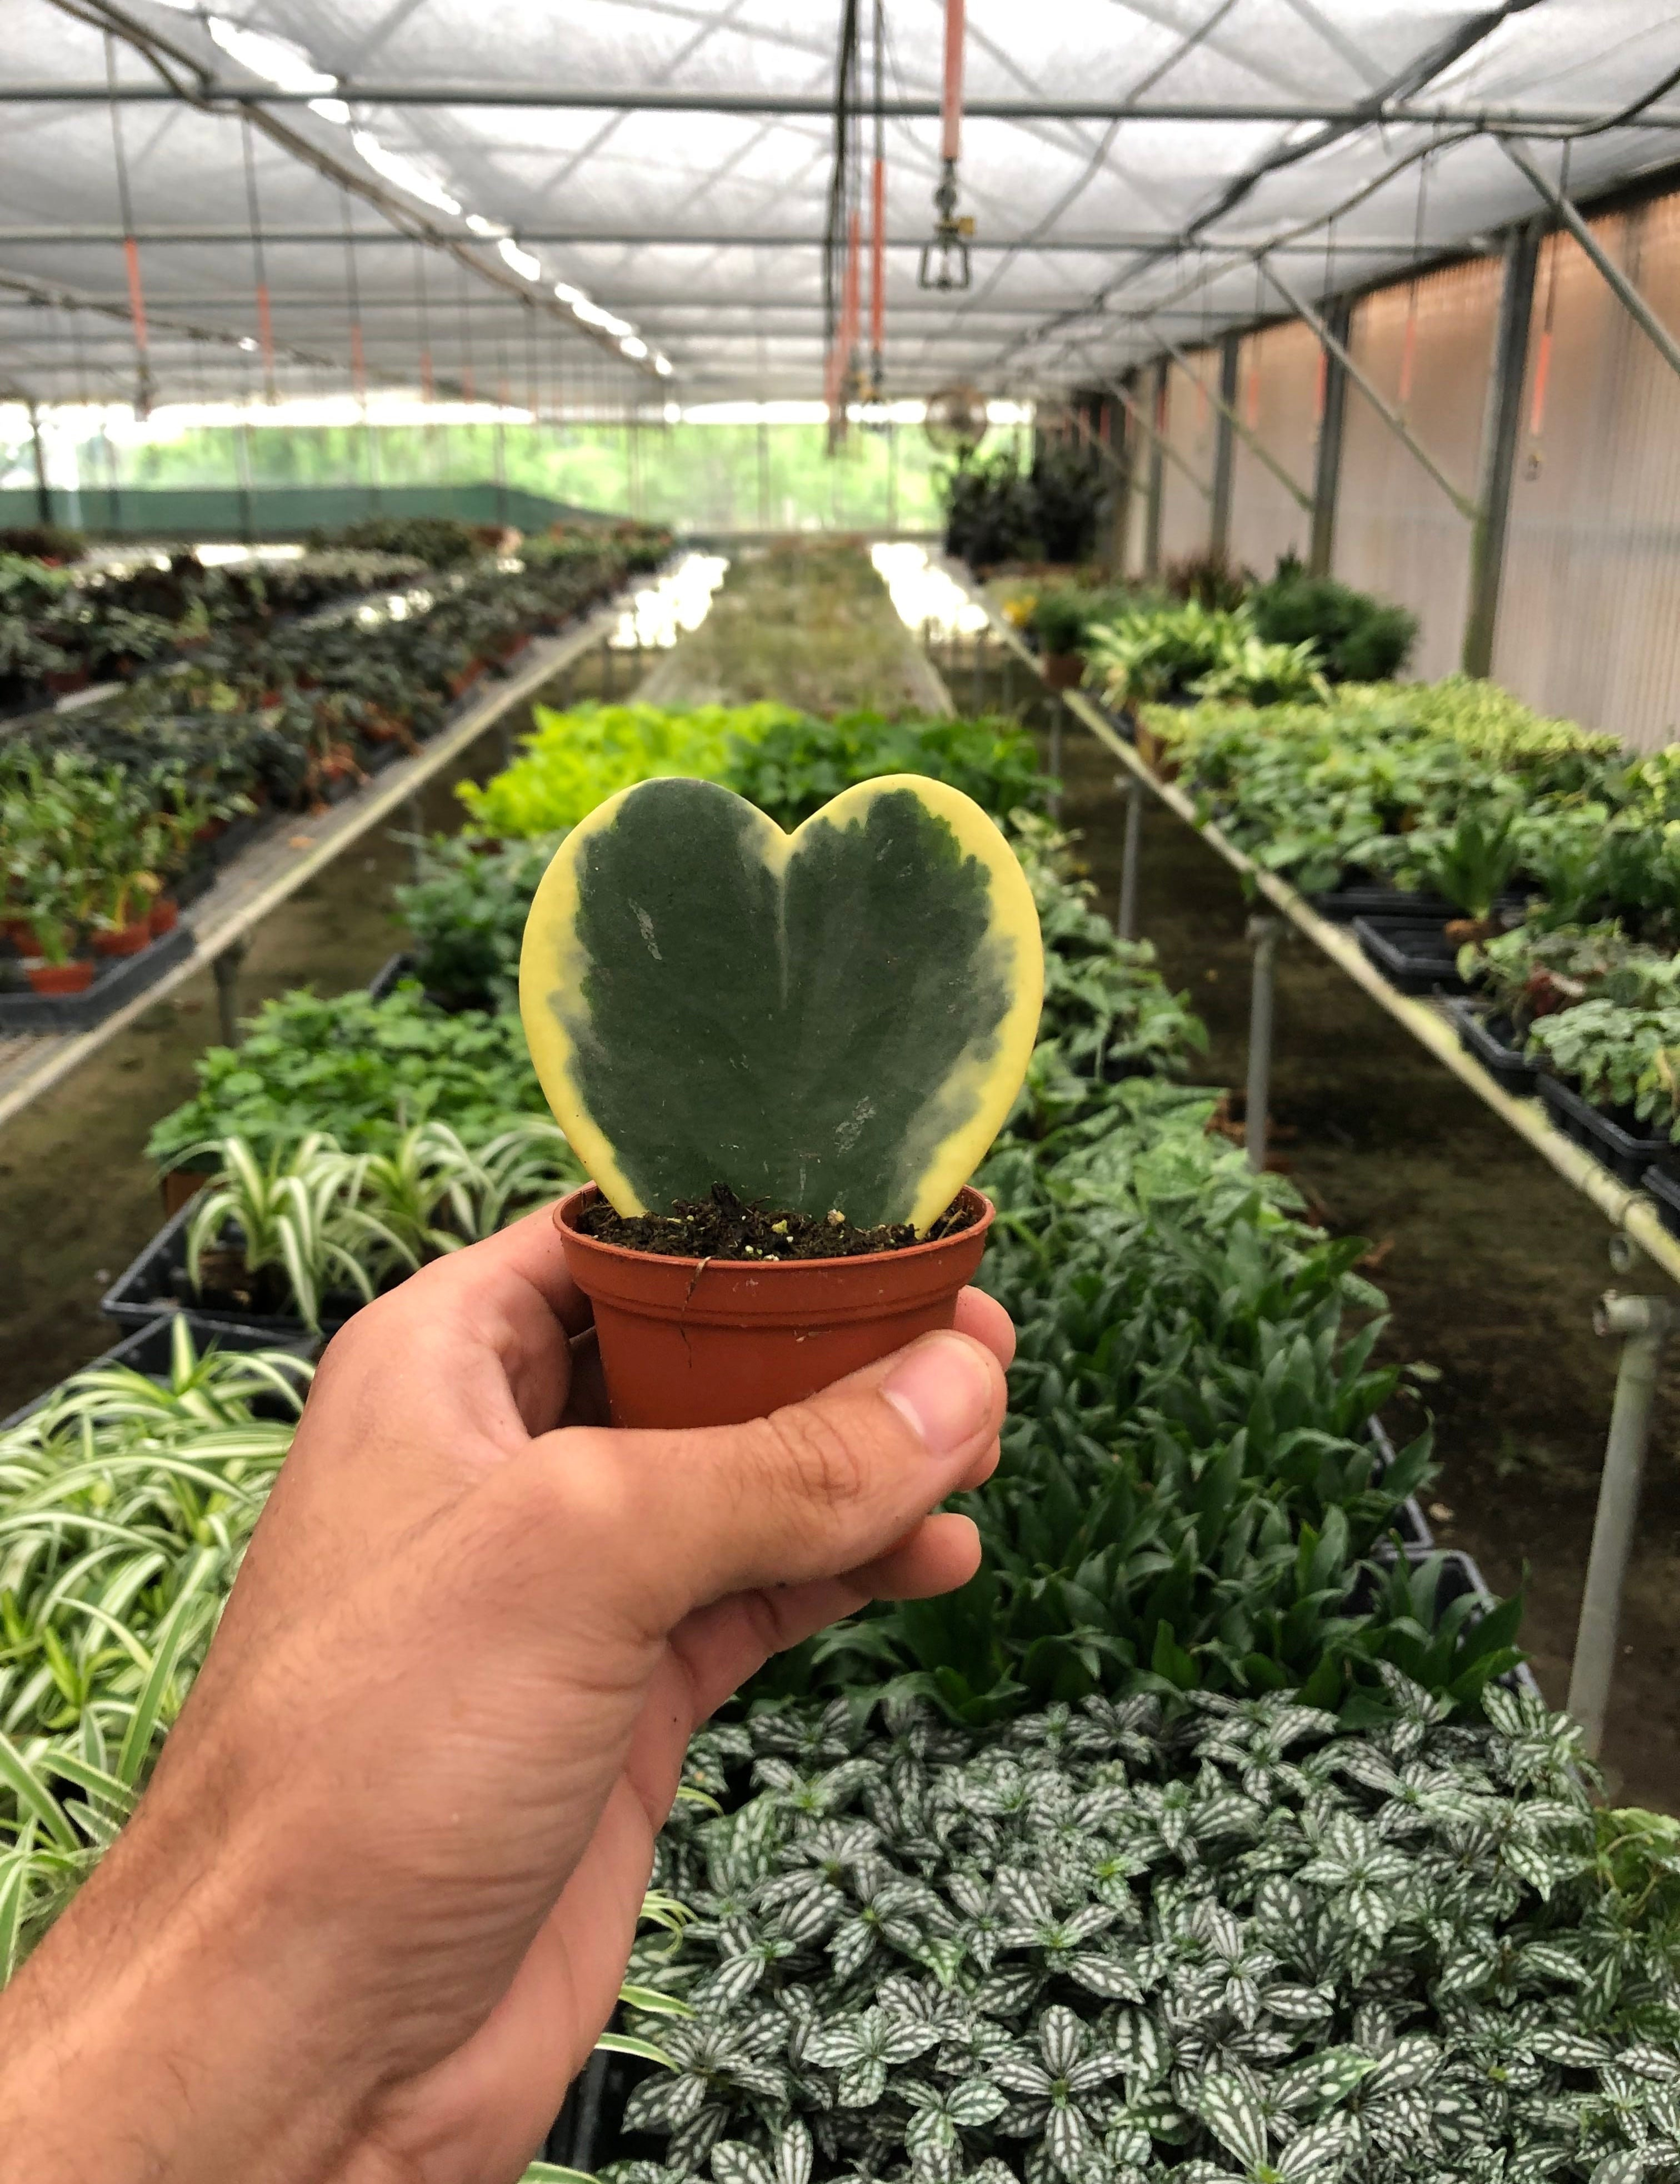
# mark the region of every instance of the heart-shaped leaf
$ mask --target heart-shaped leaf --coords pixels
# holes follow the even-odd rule
[[[943,1211],[985,1152],[1017,1093],[1037,1034],[1043,964],[1033,898],[1014,855],[991,819],[958,790],[919,776],[889,776],[848,788],[789,835],[751,805],[715,783],[664,777],[639,783],[605,802],[564,840],[536,894],[526,928],[520,971],[521,1012],[537,1074],[557,1117],[607,1197],[621,1213],[662,1212],[724,1182],[746,1200],[815,1215],[837,1208],[859,1226],[908,1221],[924,1229]]]

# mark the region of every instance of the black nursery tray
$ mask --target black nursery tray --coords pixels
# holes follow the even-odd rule
[[[126,1368],[163,1384],[170,1379],[175,1312],[159,1314],[78,1370]],[[248,1353],[260,1350],[281,1350],[307,1357],[314,1348],[313,1339],[270,1340],[252,1329],[224,1323],[197,1314],[188,1314],[188,1322],[199,1357],[212,1348]],[[49,1389],[0,1421],[0,1432],[19,1424],[41,1409],[58,1390]],[[286,1415],[276,1401],[272,1407],[261,1396],[252,1404],[254,1415]]]
[[[1378,921],[1360,916],[1354,921],[1353,932],[1366,956],[1401,993],[1420,996],[1437,992],[1463,995],[1467,989],[1456,968],[1457,949],[1437,927],[1393,920]]]
[[[1673,1162],[1676,1149],[1666,1134],[1649,1134],[1629,1111],[1609,1112],[1592,1105],[1573,1088],[1549,1075],[1541,1075],[1537,1086],[1554,1125],[1594,1155],[1618,1179],[1632,1188],[1645,1182],[1655,1164]]]
[[[159,1315],[185,1308],[197,1329],[238,1331],[259,1336],[264,1343],[276,1346],[325,1341],[359,1308],[361,1300],[354,1295],[330,1295],[323,1301],[322,1325],[318,1334],[295,1317],[266,1315],[217,1305],[198,1306],[186,1276],[186,1232],[196,1208],[191,1199],[157,1233],[101,1300],[101,1312],[118,1323],[136,1329],[146,1325]]]
[[[1417,1497],[1410,1496],[1396,1510],[1392,1529],[1399,1535],[1402,1547],[1409,1554],[1434,1551],[1434,1536]],[[1372,1418],[1367,1427],[1368,1436],[1377,1451],[1379,1473],[1386,1470],[1396,1461],[1397,1452],[1394,1442],[1379,1418]]]
[[[1460,998],[1449,1000],[1446,1010],[1456,1029],[1461,1046],[1488,1072],[1502,1090],[1515,1095],[1532,1095],[1536,1089],[1540,1070],[1508,1035],[1511,1029],[1507,1018],[1492,1016],[1470,999]]]
[[[180,923],[132,956],[97,958],[93,983],[82,993],[65,995],[40,995],[25,987],[0,992],[0,1035],[26,1033],[77,1033],[92,1028],[192,953],[196,943],[190,926]]]
[[[1359,918],[1371,918],[1390,922],[1408,922],[1440,927],[1459,914],[1445,899],[1433,894],[1410,893],[1390,884],[1367,882],[1345,883],[1332,890],[1308,894],[1308,905],[1321,916],[1334,922],[1349,923]]]

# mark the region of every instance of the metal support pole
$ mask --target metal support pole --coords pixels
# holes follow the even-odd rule
[[[1126,805],[1115,931],[1117,938],[1126,942],[1138,939],[1138,898],[1141,853],[1141,833],[1145,793],[1144,785],[1133,776],[1121,777],[1116,783],[1124,792]]]
[[[1566,1702],[1567,1710],[1583,1728],[1585,1752],[1594,1758],[1601,1749],[1614,1663],[1622,1596],[1630,1555],[1662,1347],[1680,1317],[1674,1305],[1663,1298],[1621,1295],[1607,1291],[1594,1312],[1594,1329],[1602,1336],[1621,1336],[1623,1341]]]
[[[1501,137],[1501,148],[1565,223],[1578,243],[1624,306],[1657,348],[1672,370],[1680,374],[1680,343],[1653,311],[1638,289],[1607,254],[1572,201],[1536,167],[1521,144]]]
[[[1510,500],[1521,428],[1522,399],[1543,224],[1537,219],[1510,230],[1506,236],[1500,301],[1483,430],[1479,510],[1472,534],[1470,600],[1462,649],[1462,665],[1466,674],[1483,677],[1491,673],[1510,514]]]
[[[39,524],[49,527],[53,521],[52,499],[42,434],[39,406],[32,399],[28,405],[35,481],[36,512]]]
[[[1235,407],[1239,392],[1240,334],[1227,333],[1219,343],[1219,388],[1214,401],[1217,420],[1210,531],[1210,553],[1217,560],[1226,560],[1229,554],[1234,471],[1235,432],[1239,421]]]
[[[1245,1140],[1249,1167],[1256,1174],[1265,1171],[1267,1151],[1276,956],[1284,929],[1283,920],[1264,913],[1250,917],[1246,933],[1254,947],[1245,1112]]]
[[[240,969],[251,945],[248,938],[242,937],[233,940],[213,959],[212,968],[216,990],[220,1044],[231,1048],[239,1045],[239,1022],[237,1006],[237,983]]]
[[[1310,572],[1316,576],[1327,577],[1331,572],[1346,409],[1347,370],[1342,360],[1351,333],[1351,305],[1339,298],[1327,308],[1326,322],[1335,340],[1335,348],[1327,346],[1323,404],[1317,438],[1309,562]]]
[[[1332,358],[1339,362],[1349,378],[1390,429],[1465,516],[1474,521],[1478,512],[1477,504],[1459,489],[1412,434],[1401,418],[1357,364],[1323,318],[1276,269],[1268,255],[1260,252],[1256,259],[1267,279],[1317,337]]]
[[[1151,447],[1148,478],[1143,555],[1145,577],[1153,579],[1160,574],[1164,489],[1164,462],[1165,443],[1161,428],[1165,422],[1170,363],[1165,357],[1158,361],[1155,370],[1154,390],[1154,420],[1149,426]]]

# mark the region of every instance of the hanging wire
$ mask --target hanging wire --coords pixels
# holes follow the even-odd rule
[[[1403,419],[1406,415],[1413,393],[1419,312],[1420,289],[1429,180],[1436,154],[1433,148],[1419,164],[1419,179],[1415,218],[1411,277],[1409,284],[1398,393],[1398,409]]]
[[[255,295],[259,334],[262,356],[265,398],[272,404],[277,398],[275,370],[275,354],[270,292],[266,278],[264,240],[259,198],[251,120],[248,111],[242,114],[244,168],[248,218],[252,237],[255,279]]]
[[[116,98],[115,36],[108,29],[104,33],[108,109],[111,123],[116,179],[131,312],[136,356],[136,416],[142,421],[150,415],[153,386],[147,317],[119,101]]]
[[[1565,238],[1561,225],[1557,225],[1549,237],[1546,300],[1536,360],[1529,423],[1529,449],[1525,469],[1530,482],[1538,478],[1544,464],[1543,440],[1553,352],[1559,266]],[[1559,194],[1567,200],[1572,146],[1566,139],[1563,146]]]

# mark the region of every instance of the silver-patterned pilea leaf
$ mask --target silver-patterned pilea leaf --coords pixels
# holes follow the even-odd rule
[[[997,1134],[1022,1082],[1038,1028],[1043,959],[1032,893],[1010,846],[989,816],[957,789],[920,776],[889,776],[848,788],[789,835],[744,800],[712,783],[671,778],[644,781],[608,800],[565,838],[537,891],[526,928],[520,967],[520,1010],[537,1078],[567,1136],[612,1205],[625,1214],[667,1211],[724,1183],[748,1201],[817,1215],[837,1209],[859,1225],[909,1222],[925,1230],[953,1200]]]

